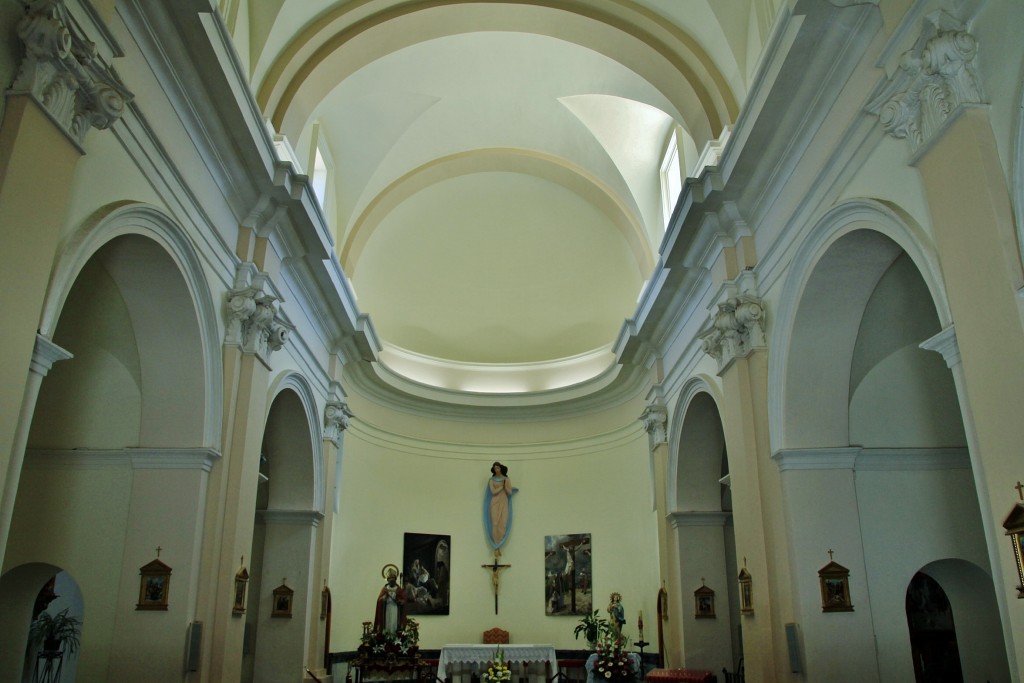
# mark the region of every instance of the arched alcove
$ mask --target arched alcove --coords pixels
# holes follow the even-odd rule
[[[731,500],[728,493],[728,459],[722,419],[716,402],[705,382],[697,381],[690,384],[677,409],[678,432],[674,434],[670,468],[674,497],[669,517],[672,528],[669,535],[674,547],[678,565],[672,578],[681,604],[677,604],[674,611],[679,622],[683,661],[686,667],[707,670],[733,669],[742,652],[738,636],[739,606],[734,577],[738,572],[731,509],[722,504]],[[711,609],[697,610],[695,590],[706,594],[706,588],[715,591]]]

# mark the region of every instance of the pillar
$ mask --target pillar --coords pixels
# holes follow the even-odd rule
[[[4,246],[5,265],[0,271],[0,291],[4,292],[4,323],[0,328],[0,344],[5,360],[0,366],[0,490],[5,499],[0,502],[0,540],[7,540],[13,499],[24,454],[22,423],[32,413],[23,404],[36,391],[28,387],[41,314],[78,161],[84,153],[82,145],[86,134],[92,127],[107,128],[117,120],[131,96],[98,56],[89,58],[89,38],[60,1],[33,2],[16,29],[27,50],[13,85],[6,93],[6,107],[0,127],[0,241]]]

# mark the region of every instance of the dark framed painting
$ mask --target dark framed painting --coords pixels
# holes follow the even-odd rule
[[[571,615],[590,615],[593,610],[593,595],[592,556],[591,534],[545,535],[544,565],[545,575],[545,614],[550,616]]]
[[[273,590],[272,599],[272,607],[271,618],[291,618],[292,614],[294,591],[286,585],[283,584]]]
[[[406,598],[406,615],[449,615],[450,596],[451,535],[405,533],[403,548],[403,572],[402,583]]]
[[[166,611],[168,607],[170,578],[172,569],[160,560],[156,559],[140,568],[140,590],[138,602],[136,606],[136,610],[145,610]]]

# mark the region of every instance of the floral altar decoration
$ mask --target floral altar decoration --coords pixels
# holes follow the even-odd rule
[[[624,683],[632,681],[637,677],[629,653],[625,651],[627,638],[604,632],[595,647],[595,658],[592,671],[594,679],[612,683]]]
[[[418,622],[407,618],[403,626],[393,632],[371,629],[371,622],[363,622],[363,632],[358,652],[360,656],[375,659],[414,657],[418,651]]]
[[[492,660],[488,666],[487,670],[481,674],[480,678],[483,683],[510,683],[512,674],[504,659],[504,654],[499,646],[496,651]]]

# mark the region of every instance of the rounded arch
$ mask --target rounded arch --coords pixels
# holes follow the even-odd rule
[[[795,394],[813,398],[817,392],[792,382],[792,359],[827,349],[834,362],[835,352],[824,332],[834,332],[833,338],[845,336],[852,349],[862,306],[852,305],[851,297],[869,295],[872,283],[902,250],[911,259],[927,288],[942,329],[951,324],[952,318],[942,281],[938,258],[926,232],[896,205],[871,199],[858,199],[841,203],[822,216],[799,246],[790,264],[769,337],[769,427],[772,451],[810,445],[849,445],[828,443],[805,444],[787,430],[786,415],[798,414],[790,404]],[[801,335],[797,327],[797,319],[802,310],[807,315],[802,327],[815,327],[815,335]],[[802,374],[806,382],[814,381],[817,386],[825,385],[821,377],[811,377],[805,366]],[[851,250],[831,250],[843,238],[850,239]],[[837,373],[849,368],[848,364],[831,362],[831,366]],[[822,281],[811,283],[815,276],[830,283],[829,287],[821,288]],[[793,345],[802,341],[809,346]]]
[[[272,383],[268,398],[264,444],[270,447],[287,444],[291,453],[300,452],[308,444],[308,453],[312,459],[307,468],[296,462],[290,462],[286,468],[280,468],[272,456],[269,464],[275,485],[271,488],[270,505],[276,508],[312,510],[323,513],[325,509],[326,491],[323,457],[323,442],[320,410],[311,387],[306,379],[296,372],[286,372]],[[285,483],[283,487],[278,483],[283,479]]]
[[[509,171],[526,173],[547,179],[594,203],[617,227],[632,253],[639,270],[646,278],[654,267],[654,256],[639,219],[640,211],[633,200],[626,206],[619,195],[593,174],[567,160],[525,149],[505,148],[487,148],[441,157],[408,172],[395,180],[375,196],[355,217],[339,249],[341,263],[350,277],[354,277],[361,251],[375,229],[394,208],[419,191],[454,177],[488,171]]]
[[[1018,109],[1018,116],[1014,142],[1012,166],[1012,189],[1011,189],[1014,214],[1016,219],[1016,228],[1018,247],[1018,255],[1024,263],[1024,76],[1020,80],[1020,105]]]
[[[40,334],[52,339],[69,294],[87,264],[103,249],[119,238],[138,237],[152,244],[174,265],[163,270],[162,275],[170,280],[171,290],[165,290],[154,282],[146,262],[135,263],[132,272],[120,273],[125,278],[136,278],[148,286],[128,289],[133,295],[159,294],[159,302],[169,308],[153,311],[141,301],[132,301],[131,305],[150,316],[172,315],[195,331],[201,362],[191,377],[189,396],[171,397],[194,402],[197,393],[203,396],[200,433],[187,444],[194,446],[198,438],[206,447],[219,447],[220,441],[222,400],[221,341],[223,337],[209,284],[194,246],[175,220],[157,207],[135,202],[119,202],[102,207],[66,239],[59,250],[48,288],[40,323]],[[172,351],[181,348],[172,338],[159,346]],[[170,367],[169,371],[176,373],[187,372],[194,362],[185,367]],[[169,364],[164,360],[153,358],[154,367]],[[160,258],[155,251],[150,250],[150,256]],[[182,296],[172,296],[175,291]]]
[[[945,558],[929,562],[917,571],[938,583],[948,602],[956,632],[956,639],[965,680],[1009,680],[1009,666],[1007,658],[1008,634],[1003,633],[995,589],[990,574],[973,562],[957,558]],[[913,576],[907,579],[908,599]]]
[[[696,488],[706,488],[709,475],[707,470],[703,473],[708,476],[692,478],[686,491],[680,489],[680,480],[687,469],[687,463],[681,463],[684,437],[689,428],[694,427],[693,420],[697,412],[701,413],[699,428],[704,432],[712,423],[707,422],[707,418],[717,418],[718,429],[723,435],[724,445],[724,427],[718,407],[722,401],[718,385],[711,379],[702,375],[691,378],[683,387],[671,419],[670,444],[667,484],[668,488],[666,500],[678,510],[685,500],[693,501]],[[714,478],[716,484],[722,475],[718,474]],[[705,462],[705,471],[709,464]],[[705,505],[702,509],[710,509]]]
[[[323,99],[330,87],[382,55],[419,42],[470,31],[507,30],[548,35],[592,49],[633,69],[667,96],[699,147],[716,136],[738,113],[738,104],[724,77],[695,38],[656,20],[652,14],[631,4],[617,2],[610,9],[596,8],[584,3],[566,8],[551,0],[446,0],[422,0],[397,6],[366,5],[342,6],[321,16],[291,42],[267,72],[256,98],[276,129],[295,139],[317,103]],[[386,31],[387,40],[380,39],[379,30]],[[359,50],[345,50],[352,45]]]
[[[5,647],[0,648],[0,680],[22,680],[25,652],[23,644],[27,642],[37,596],[44,585],[57,574],[63,571],[60,567],[44,562],[30,562],[13,567],[0,576],[0,623],[4,624]],[[81,602],[80,592],[76,598]]]

